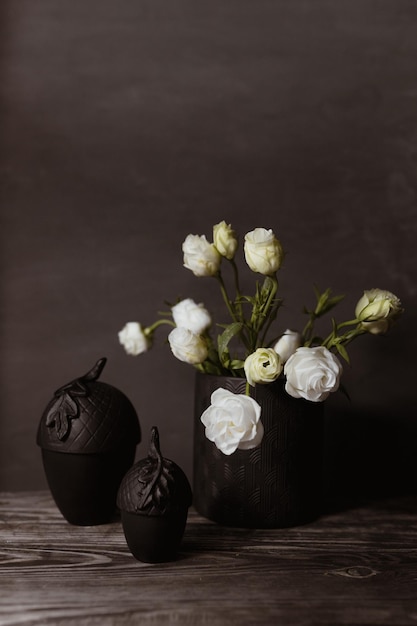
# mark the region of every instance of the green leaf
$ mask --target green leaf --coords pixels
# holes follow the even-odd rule
[[[328,299],[328,306],[333,308],[335,306],[345,298],[345,294],[341,294]]]
[[[337,305],[340,301],[344,299],[345,295],[343,293],[342,295],[334,296],[333,298],[329,298],[323,307],[320,313],[321,316],[327,313]]]
[[[340,355],[344,358],[346,362],[350,364],[350,359],[345,347],[340,343],[336,343],[335,346]]]
[[[322,294],[316,286],[313,286],[314,290],[317,300],[317,304],[314,313],[316,317],[320,317],[327,313],[339,303],[345,296],[344,294],[331,297],[331,288],[327,288]]]
[[[318,318],[321,315],[324,308],[327,302],[328,298],[330,294],[330,289],[326,289],[326,291],[322,293],[320,293],[315,287],[315,291],[317,299],[317,304],[315,310],[315,314]]]
[[[230,369],[236,370],[237,369],[243,369],[244,365],[244,361],[237,359],[235,359],[230,361]]]
[[[222,375],[223,371],[222,371],[221,367],[209,361],[205,361],[204,363],[199,365],[201,366],[197,369],[199,369],[205,373],[213,375]]]
[[[229,357],[228,349],[228,345],[232,338],[242,330],[243,324],[240,322],[234,322],[226,327],[224,331],[218,337],[218,351],[220,360],[223,365],[225,364],[225,360]]]
[[[319,301],[321,297],[321,293],[317,286],[314,283],[313,287],[314,293],[315,293],[317,302]]]

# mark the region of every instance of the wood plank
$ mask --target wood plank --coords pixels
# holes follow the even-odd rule
[[[285,625],[324,624],[380,625],[399,626],[417,623],[417,504],[413,498],[383,502],[326,515],[312,524],[291,529],[253,530],[222,527],[204,519],[191,510],[178,561],[162,564],[146,564],[136,561],[128,550],[119,519],[109,524],[92,527],[72,527],[60,515],[48,492],[0,493],[0,625],[56,625],[193,624]]]

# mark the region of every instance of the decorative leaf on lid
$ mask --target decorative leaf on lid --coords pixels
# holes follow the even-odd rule
[[[137,480],[140,486],[138,494],[137,509],[143,510],[149,507],[153,507],[157,509],[162,513],[167,507],[174,484],[174,478],[173,474],[174,464],[172,461],[163,458],[160,450],[159,435],[157,427],[152,427],[148,456],[143,462],[137,475]]]
[[[173,461],[162,456],[159,441],[159,433],[157,427],[152,427],[148,455],[135,463],[125,475],[118,491],[117,505],[123,511],[140,515],[155,517],[175,514],[179,514],[188,508],[192,502],[192,491],[188,480],[182,469]]]
[[[91,370],[84,375],[74,380],[60,388],[54,393],[55,400],[51,406],[46,416],[46,426],[50,427],[55,426],[56,435],[60,441],[65,439],[69,432],[70,428],[70,420],[77,418],[79,415],[79,405],[76,398],[89,395],[89,389],[88,384],[98,379],[106,363],[107,358],[100,358]]]
[[[64,393],[58,397],[48,413],[46,420],[46,425],[49,426],[55,425],[55,429],[58,439],[63,440],[68,433],[70,425],[69,420],[78,417],[78,404],[73,400],[69,394]]]

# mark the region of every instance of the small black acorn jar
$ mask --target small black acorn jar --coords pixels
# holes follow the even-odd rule
[[[139,461],[128,471],[119,488],[117,503],[121,511],[122,526],[129,549],[137,560],[150,563],[171,561],[175,559],[184,534],[189,508],[192,502],[192,490],[186,475],[177,464],[161,455],[158,429],[154,426],[151,430],[151,436],[148,457]]]
[[[116,510],[116,497],[121,480],[134,461],[136,448],[141,438],[140,424],[135,409],[127,397],[119,389],[98,380],[107,360],[102,357],[88,373],[58,389],[44,411],[37,433],[37,444],[41,447],[44,469],[50,490],[57,506],[66,520],[73,525],[96,525],[110,522]]]

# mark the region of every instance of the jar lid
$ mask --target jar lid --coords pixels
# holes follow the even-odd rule
[[[135,463],[129,470],[124,477],[119,488],[117,499],[117,504],[120,509],[129,513],[154,517],[168,515],[174,512],[188,508],[192,502],[192,489],[184,472],[175,462],[162,456],[160,448],[158,428],[154,426],[151,430],[150,444],[147,457]]]
[[[137,444],[142,439],[138,417],[134,407],[126,395],[113,386],[98,380],[107,360],[102,357],[89,372],[58,389],[44,411],[37,431],[37,444],[44,449],[58,452],[84,454],[102,453],[114,448],[126,439]]]

